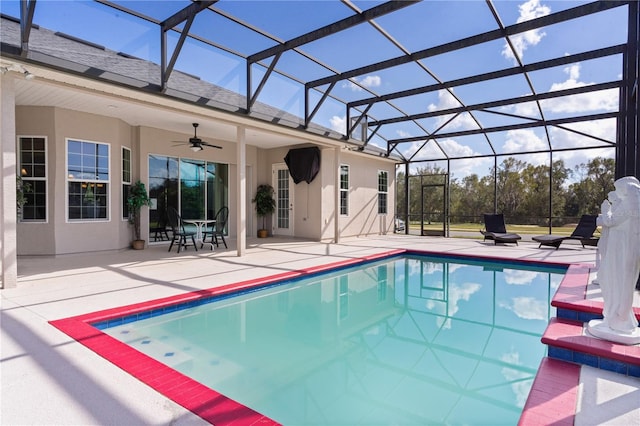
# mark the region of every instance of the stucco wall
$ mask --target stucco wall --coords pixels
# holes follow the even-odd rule
[[[20,136],[47,136],[47,213],[48,219],[46,223],[18,223],[18,254],[60,254],[115,249],[126,247],[130,239],[130,233],[127,222],[121,219],[120,154],[121,146],[131,146],[131,128],[120,120],[91,114],[50,107],[17,107],[17,124],[16,133]],[[66,138],[107,143],[110,147],[110,159],[109,219],[104,221],[80,222],[71,222],[67,221],[66,202],[67,191],[66,170]]]
[[[395,209],[395,163],[339,149],[339,164],[349,164],[350,170],[349,215],[339,217],[339,224],[342,236],[353,236],[393,232],[393,216]],[[335,236],[334,216],[336,208],[336,199],[335,190],[337,173],[336,148],[321,148],[321,172],[311,183],[302,182],[292,186],[294,205],[294,213],[293,224],[296,237],[318,240],[333,240]],[[284,158],[290,148],[299,148],[307,145],[264,150],[260,157],[267,160],[260,164],[260,179],[258,183],[271,183],[271,169],[273,164],[284,164]],[[377,187],[379,170],[387,170],[389,179],[388,210],[387,215],[378,215],[377,210],[378,191]]]
[[[339,164],[349,165],[349,211],[347,216],[339,215],[340,236],[344,237],[377,234],[385,234],[393,231],[395,204],[395,164],[384,160],[380,160],[349,152],[342,152]],[[378,173],[381,169],[388,172],[387,214],[378,214]]]
[[[46,107],[31,107],[17,106],[16,111],[16,137],[29,137],[34,136],[46,138],[47,161],[48,165],[47,173],[50,187],[56,175],[55,167],[50,166],[55,162],[56,149],[55,142],[55,119],[54,108]],[[51,254],[55,252],[55,233],[53,224],[55,220],[55,211],[49,207],[47,223],[38,222],[22,223],[17,223],[17,251],[19,255],[28,253],[36,255]],[[49,191],[47,202],[49,206],[56,200],[55,192]],[[19,152],[15,152],[18,157],[16,161],[19,168]]]
[[[175,141],[187,141],[192,134],[168,132],[154,128],[131,126],[119,119],[51,107],[16,107],[17,136],[43,136],[47,138],[48,218],[47,223],[18,223],[18,255],[62,254],[128,248],[132,237],[132,228],[122,217],[121,153],[123,146],[130,148],[132,157],[132,181],[140,179],[148,186],[148,155],[153,154],[212,161],[229,165],[229,204],[230,212],[228,228],[231,239],[237,235],[237,199],[238,189],[235,144],[206,137],[209,142],[222,146],[222,150],[212,148],[197,152],[190,151],[188,145],[178,145]],[[338,163],[350,165],[349,215],[338,217],[342,236],[352,236],[393,232],[395,169],[393,163],[339,149],[323,147],[321,151],[321,171],[314,181],[291,185],[294,206],[291,224],[296,237],[318,240],[335,238],[334,222],[336,205],[335,189]],[[69,138],[110,144],[109,220],[70,223],[67,219],[66,140]],[[284,158],[290,148],[301,148],[309,144],[270,149],[260,149],[254,146],[247,146],[247,237],[253,237],[260,224],[251,201],[257,185],[263,183],[273,184],[271,167],[276,163],[285,166]],[[387,170],[389,174],[388,215],[377,215],[377,170]],[[142,238],[148,241],[148,208],[144,207],[141,224]]]
[[[48,222],[24,222],[18,224],[18,255],[35,255],[60,254],[128,248],[132,235],[132,229],[126,220],[122,220],[121,151],[123,146],[130,148],[132,157],[132,180],[141,179],[148,187],[148,157],[149,153],[186,158],[194,158],[229,164],[229,207],[233,213],[236,209],[238,188],[234,161],[236,153],[235,144],[207,138],[212,143],[223,146],[222,150],[208,148],[195,154],[184,145],[176,145],[175,141],[186,141],[192,135],[173,133],[146,127],[131,126],[119,120],[96,115],[49,107],[17,107],[17,136],[43,136],[47,138]],[[110,147],[109,221],[68,222],[66,211],[66,138],[107,143]],[[246,150],[248,168],[255,168],[257,149],[249,145]],[[147,208],[144,207],[141,224],[142,238],[149,241]],[[236,236],[236,215],[230,214],[228,228],[231,238]],[[255,183],[249,182],[248,193]]]

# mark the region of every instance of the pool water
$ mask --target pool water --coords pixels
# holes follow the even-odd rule
[[[414,255],[405,255],[291,281],[179,311],[104,329],[102,331],[229,397],[285,425],[460,424],[516,425],[546,348],[539,339],[554,311],[549,302],[564,275],[565,268]]]

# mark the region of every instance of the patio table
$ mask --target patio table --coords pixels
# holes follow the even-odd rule
[[[183,222],[192,224],[196,226],[196,243],[200,241],[201,247],[205,244],[209,244],[211,250],[214,250],[214,243],[204,242],[203,239],[203,228],[209,224],[215,224],[216,220],[212,219],[183,219]]]

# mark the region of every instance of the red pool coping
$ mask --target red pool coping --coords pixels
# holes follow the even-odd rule
[[[541,362],[517,426],[573,426],[576,412],[581,365],[546,357]],[[590,274],[590,265],[580,264],[570,264],[556,292],[552,298],[551,305],[557,308],[570,309],[580,306],[592,313],[596,313],[598,308],[597,303],[585,303]],[[603,307],[600,302],[600,313]]]
[[[581,366],[563,361],[545,357],[541,362],[522,414],[518,423],[519,426],[570,426],[574,425],[575,416],[578,394],[579,381]]]
[[[546,357],[542,361],[528,397],[519,422],[519,426],[544,426],[548,425],[561,426],[574,424],[577,404],[581,365],[566,361]],[[633,364],[637,363],[640,358],[640,347],[621,345],[584,335],[583,330],[584,325],[582,321],[552,318],[542,338],[543,343],[607,358]],[[602,315],[603,301],[587,299],[591,265],[579,264],[571,264],[553,298],[551,304],[558,309],[598,315]],[[640,308],[634,307],[635,314],[640,320]]]
[[[273,275],[226,285],[95,312],[48,322],[53,326],[163,395],[207,421],[218,426],[278,425],[279,423],[198,382],[104,333],[90,324],[96,323],[175,305],[246,290],[264,287],[282,280],[287,280],[385,258],[396,255],[413,253],[418,254],[452,258],[481,259],[518,263],[557,266],[572,266],[565,263],[547,262],[461,254],[450,254],[438,252],[398,249],[359,258],[355,258]],[[537,415],[535,411],[531,411],[526,418]],[[539,380],[537,375],[534,384]]]

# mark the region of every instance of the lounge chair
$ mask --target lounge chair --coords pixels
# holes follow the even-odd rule
[[[563,241],[568,240],[579,240],[584,248],[587,245],[592,246],[596,246],[599,239],[593,236],[597,228],[596,220],[598,216],[594,215],[583,215],[575,229],[570,236],[563,236],[551,234],[532,237],[532,240],[540,243],[539,248],[543,246],[548,246],[559,248]]]
[[[480,231],[484,237],[484,240],[493,240],[494,244],[501,243],[513,243],[518,244],[518,240],[521,240],[521,236],[515,233],[507,233],[503,214],[484,214],[484,218],[485,228]]]

